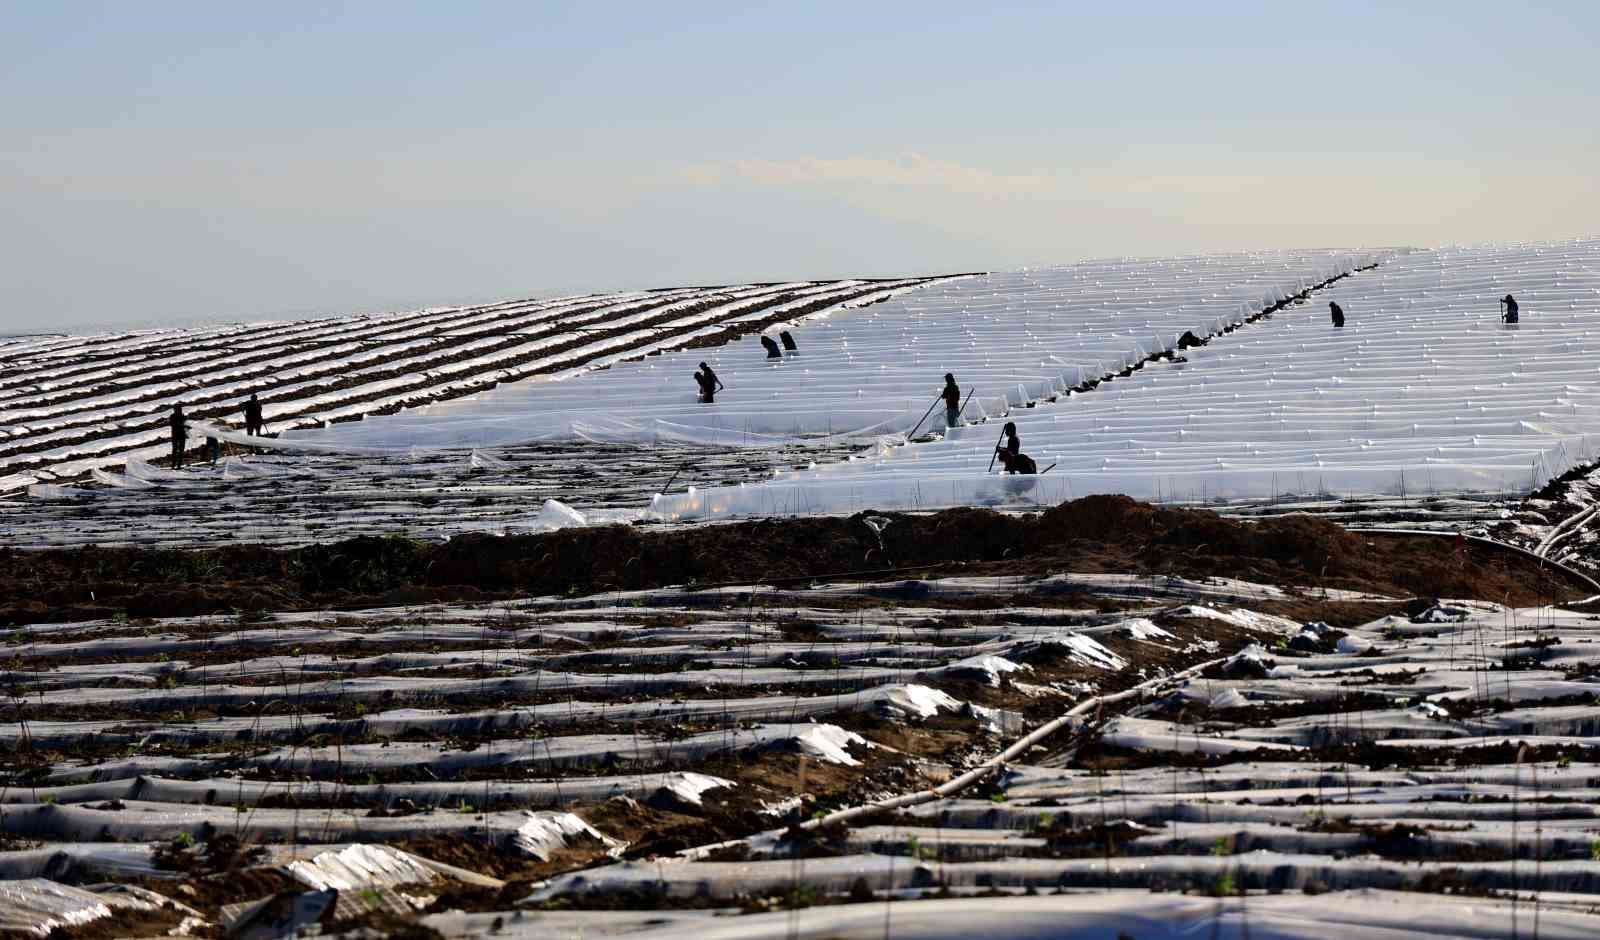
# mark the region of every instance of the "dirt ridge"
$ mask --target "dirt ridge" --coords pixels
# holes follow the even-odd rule
[[[1436,538],[1368,537],[1310,516],[1282,516],[1253,523],[1227,519],[1209,511],[1157,507],[1120,496],[1093,496],[1064,503],[1037,514],[1009,514],[983,509],[955,509],[929,514],[861,512],[853,516],[776,519],[679,528],[619,525],[577,528],[536,535],[468,534],[437,544],[397,535],[283,549],[244,545],[190,551],[92,547],[46,551],[0,550],[0,625],[115,616],[180,616],[268,609],[295,610],[572,594],[802,577],[824,578],[862,569],[927,566],[926,576],[953,573],[1041,575],[1066,571],[1235,578],[1273,584],[1364,591],[1391,596],[1473,597],[1527,606],[1584,596],[1589,592],[1560,571],[1491,547]],[[863,521],[870,515],[889,519],[880,536]]]

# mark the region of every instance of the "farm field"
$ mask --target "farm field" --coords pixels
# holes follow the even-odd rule
[[[269,433],[355,420],[468,394],[534,376],[557,380],[668,349],[707,346],[842,304],[869,304],[927,281],[914,278],[890,281],[849,280],[642,291],[302,321],[84,336],[0,338],[0,493],[78,479],[134,460],[153,460],[168,454],[167,416],[181,402],[192,422],[241,428],[240,403],[254,391],[262,398]],[[188,444],[197,450],[204,441],[198,425]]]
[[[178,473],[138,461],[126,462],[129,473],[94,472],[96,485],[33,485],[27,498],[0,499],[0,523],[8,545],[19,549],[113,544],[148,547],[218,546],[231,544],[298,545],[362,535],[398,534],[438,541],[468,532],[505,533],[534,532],[581,522],[589,524],[638,519],[640,507],[663,490],[745,482],[821,460],[843,459],[853,448],[839,443],[739,450],[667,443],[650,447],[599,443],[577,447],[570,444],[533,444],[487,451],[449,449],[394,455],[244,453],[227,456],[214,468],[203,464]]]
[[[799,353],[771,361],[747,341],[625,361],[603,360],[363,421],[298,420],[253,457],[236,431],[219,430],[233,459],[171,475],[140,457],[107,458],[71,485],[40,483],[0,498],[19,545],[214,544],[237,538],[240,529],[198,510],[199,504],[225,504],[253,538],[279,545],[402,528],[432,539],[463,531],[515,531],[551,497],[587,512],[585,522],[703,520],[969,505],[1028,511],[1092,492],[1128,492],[1161,502],[1207,506],[1240,517],[1307,511],[1357,525],[1485,532],[1587,568],[1599,567],[1588,531],[1594,373],[1589,318],[1600,301],[1594,241],[1425,251],[1283,252],[1104,262],[929,282],[842,282],[746,288],[735,306],[791,297],[749,313],[721,311],[722,336],[780,321],[800,337]],[[939,374],[936,359],[968,378],[967,425],[945,432],[940,413],[922,423],[940,429],[905,443]],[[1045,476],[1011,477],[985,471],[999,419],[1012,420]],[[685,376],[703,357],[731,384],[714,405],[696,404]],[[1514,282],[1528,311],[1514,332],[1492,322],[1490,301]],[[1330,329],[1320,305],[1338,298],[1352,319],[1343,330]],[[632,321],[636,299],[601,308]],[[1177,348],[1183,330],[1206,338],[1206,345]],[[652,298],[645,314],[687,302]],[[163,515],[161,505],[196,506],[196,511]],[[290,502],[297,511],[252,514]]]
[[[797,503],[821,512],[967,505],[1030,508],[1103,491],[1198,505],[1299,501],[1468,496],[1497,500],[1528,495],[1595,461],[1600,343],[1600,239],[1546,245],[1415,251],[1387,258],[1370,269],[1328,279],[1320,288],[1244,327],[1200,345],[1152,357],[1090,390],[1067,389],[1073,372],[1052,387],[1013,390],[1003,417],[1015,423],[1024,449],[1047,474],[1030,479],[986,473],[997,438],[995,423],[968,424],[925,444],[881,449],[869,459],[781,474],[760,486],[665,496],[651,507],[664,518],[771,513]],[[1515,289],[1525,309],[1515,329],[1499,325],[1496,298]],[[1034,299],[1025,293],[1011,301],[1012,318],[1035,316]],[[1340,302],[1350,321],[1340,330],[1328,323],[1327,302]],[[1140,293],[1129,287],[1122,302],[1137,307]],[[1067,291],[1065,321],[1078,315]]]
[[[1030,540],[1017,517],[971,511],[656,530],[602,550],[601,529],[571,529],[480,543],[451,562],[416,543],[371,571],[463,582],[432,602],[351,606],[349,559],[369,539],[300,550],[302,578],[268,607],[234,580],[235,611],[179,615],[131,605],[91,617],[17,619],[6,635],[8,704],[0,861],[12,915],[28,910],[68,936],[355,929],[457,936],[575,933],[879,936],[943,936],[1014,900],[1019,913],[988,932],[1026,937],[1038,922],[1131,930],[1324,931],[1352,925],[1416,937],[1472,927],[1578,937],[1597,923],[1593,722],[1595,617],[1580,585],[1505,551],[1359,536],[1311,519],[1242,522],[1095,497],[1047,511]],[[581,552],[600,570],[636,571],[642,586],[484,598],[496,578],[515,591],[517,564],[478,573],[458,561],[493,558],[497,547],[535,557]],[[34,567],[2,585],[13,618],[26,580],[93,568],[113,605],[118,571],[151,572],[155,563],[241,564],[216,553],[89,549],[11,554]],[[708,579],[783,554],[800,567],[874,564],[873,551],[926,570],[895,578]],[[667,560],[720,557],[712,538],[749,549],[689,587]],[[1477,584],[1511,603],[1419,597],[1406,584]],[[1006,558],[1007,544],[1041,543],[1039,557]]]
[[[0,940],[1597,940],[1600,936],[1600,236],[1594,119],[1600,4],[1455,4],[1444,17],[1373,4],[925,5],[488,3],[114,4],[67,1],[0,12],[5,124],[0,294]]]
[[[1275,251],[1160,259],[1123,259],[989,274],[927,284],[873,305],[812,316],[792,332],[800,347],[793,356],[769,360],[750,342],[671,354],[560,384],[518,383],[466,400],[415,410],[388,421],[295,432],[294,439],[355,446],[456,445],[513,442],[533,432],[547,439],[645,441],[684,439],[737,446],[825,435],[871,440],[911,431],[950,371],[970,397],[969,416],[977,421],[1088,386],[1174,348],[1186,330],[1204,336],[1230,328],[1302,291],[1393,255],[1382,251]],[[729,386],[713,405],[699,405],[685,376],[704,358]]]
[[[1101,262],[963,277],[804,282],[602,295],[297,323],[0,344],[0,593],[5,717],[0,729],[0,932],[22,936],[516,936],[745,937],[1150,936],[1593,936],[1600,922],[1599,729],[1600,601],[1591,315],[1600,311],[1600,240],[1482,248],[1288,251]],[[225,450],[220,462],[165,467],[164,408],[178,396]],[[985,467],[1001,423],[1013,420],[1044,475],[1003,476]],[[969,394],[961,427],[922,417],[947,370]],[[240,434],[236,406],[250,382],[267,388],[269,439]],[[713,405],[695,402],[688,373],[705,359],[728,385]],[[768,360],[753,334],[790,329],[799,351]],[[1513,289],[1523,301],[1517,330],[1493,323],[1494,298]],[[1330,298],[1350,317],[1341,331],[1326,322]]]

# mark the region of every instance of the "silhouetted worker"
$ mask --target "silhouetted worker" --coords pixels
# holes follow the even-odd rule
[[[1500,304],[1504,306],[1505,310],[1502,316],[1502,322],[1509,324],[1515,324],[1519,322],[1519,308],[1517,302],[1512,295],[1508,293],[1504,298],[1500,300]]]
[[[175,404],[169,421],[171,436],[172,465],[174,469],[181,468],[184,452],[186,448],[187,426],[186,420],[181,404]]]
[[[1002,448],[999,456],[1007,474],[1037,474],[1037,467],[1035,463],[1029,456],[1019,453],[1010,453]]]
[[[1332,325],[1336,328],[1342,328],[1345,323],[1345,316],[1343,310],[1335,301],[1329,303]]]
[[[766,358],[771,359],[778,359],[782,358],[782,353],[777,342],[774,341],[770,336],[762,335],[759,340],[766,351]]]
[[[786,352],[793,353],[798,351],[797,344],[792,335],[787,329],[780,332],[780,337],[783,347]]]
[[[699,365],[703,372],[714,386],[717,391],[725,390],[725,387],[711,367],[707,363],[702,361]]]
[[[997,447],[997,453],[1003,458],[1008,456],[1014,458],[1020,453],[1020,443],[1014,422],[1007,422],[1003,429],[1003,441]]]
[[[696,378],[701,386],[701,403],[714,403],[714,396],[717,391],[725,388],[716,374],[708,364],[702,361],[698,364],[700,369],[696,374]]]
[[[259,436],[262,430],[262,407],[254,391],[248,400],[244,403],[243,408],[247,435],[254,436]]]
[[[961,391],[955,381],[952,373],[946,373],[944,377],[946,383],[941,394],[947,408],[947,428],[953,428],[958,424],[961,408]]]
[[[220,441],[215,437],[209,435],[206,439],[206,448],[210,464],[214,466],[221,455]]]

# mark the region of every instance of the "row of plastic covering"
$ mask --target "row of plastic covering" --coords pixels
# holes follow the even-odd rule
[[[1285,251],[1169,259],[1101,261],[932,283],[881,303],[807,319],[792,331],[800,346],[795,355],[770,360],[752,338],[713,349],[690,349],[626,363],[572,382],[533,380],[377,421],[299,434],[359,446],[501,444],[537,438],[651,442],[666,439],[735,445],[839,434],[867,437],[911,430],[951,372],[966,396],[965,419],[979,419],[1114,373],[1175,346],[1186,330],[1204,334],[1224,328],[1311,286],[1388,256],[1377,252]],[[693,373],[707,362],[725,386],[711,403],[699,403]],[[931,426],[942,427],[942,408]]]
[[[1027,506],[1096,493],[1122,493],[1144,499],[1194,501],[1365,495],[1522,494],[1595,459],[1600,405],[1600,239],[1553,245],[1414,252],[1334,283],[1318,294],[1318,304],[1290,307],[1260,322],[1062,402],[1006,412],[1042,476],[1003,478],[990,471],[997,427],[958,427],[937,443],[880,449],[852,462],[779,474],[760,485],[658,497],[652,509],[668,519],[704,519],[744,513],[846,512],[861,508],[913,508],[958,505]],[[1522,321],[1513,329],[1498,322],[1497,297],[1512,291],[1522,299]],[[1323,299],[1342,305],[1347,325],[1332,327]]]

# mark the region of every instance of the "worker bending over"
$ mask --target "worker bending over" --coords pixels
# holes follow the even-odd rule
[[[1014,422],[1007,422],[1003,429],[1003,439],[996,449],[998,458],[1008,473],[1036,474],[1037,470],[1035,462],[1028,456],[1020,452],[1020,442]]]
[[[716,374],[707,363],[702,361],[699,365],[699,370],[695,372],[695,378],[700,389],[699,403],[714,403],[715,393],[719,390],[725,388]]]

